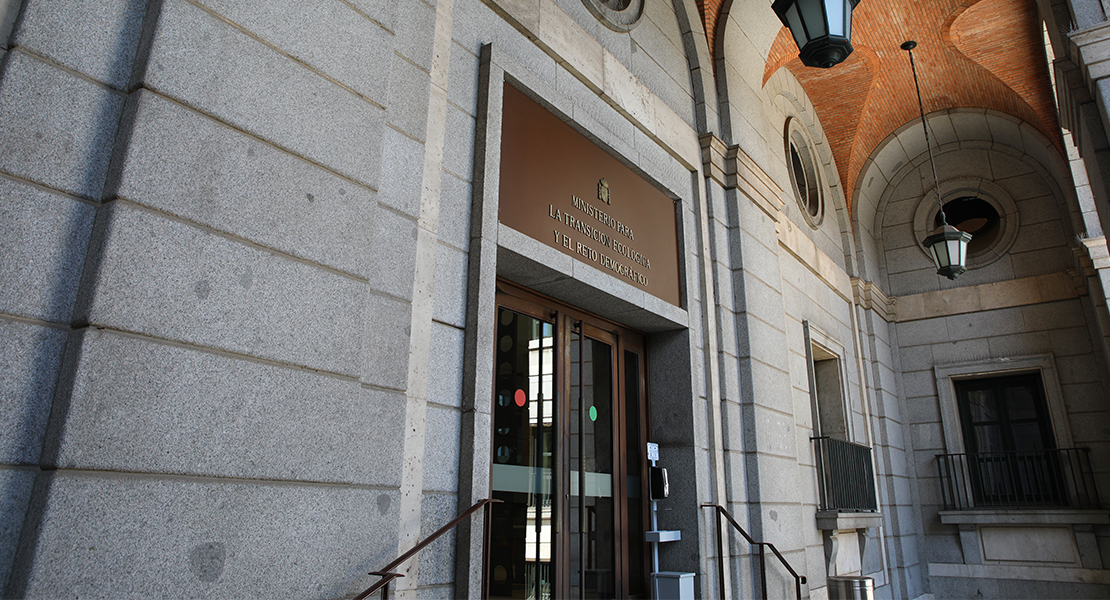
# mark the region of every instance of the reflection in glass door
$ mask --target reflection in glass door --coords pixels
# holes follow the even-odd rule
[[[489,586],[491,598],[523,598],[539,600],[551,598],[552,588],[553,533],[552,473],[554,466],[554,410],[553,381],[554,365],[552,324],[505,309],[499,309],[496,360],[492,479],[493,497],[504,502],[493,507],[493,538],[489,556]]]
[[[499,293],[494,373],[495,389],[492,411],[491,477],[492,497],[503,502],[492,507],[492,529],[485,574],[490,597],[538,600],[647,597],[647,558],[644,545],[646,484],[642,454],[647,431],[642,338],[638,334],[521,291],[521,295]]]

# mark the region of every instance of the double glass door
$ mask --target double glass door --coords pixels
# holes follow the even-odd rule
[[[645,462],[642,455],[646,431],[642,336],[610,323],[518,290],[499,294],[495,359],[491,478],[494,497],[504,503],[494,505],[486,575],[491,597],[529,599],[647,597]]]

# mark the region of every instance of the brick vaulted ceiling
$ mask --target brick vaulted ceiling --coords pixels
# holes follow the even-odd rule
[[[845,62],[830,69],[803,67],[789,30],[782,28],[769,51],[764,73],[764,82],[780,68],[788,68],[800,81],[814,105],[830,143],[849,205],[859,176],[869,156],[885,138],[900,127],[920,117],[907,53],[899,48],[909,38],[919,42],[915,55],[926,114],[956,107],[993,109],[1029,123],[1062,149],[1062,143],[1045,55],[1042,28],[1035,0],[862,0],[854,12],[853,53]],[[723,27],[731,0],[696,0],[702,10],[710,47],[721,52]]]

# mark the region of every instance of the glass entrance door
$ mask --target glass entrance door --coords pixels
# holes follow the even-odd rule
[[[644,547],[646,482],[641,454],[646,431],[642,341],[639,334],[550,302],[538,303],[524,291],[499,295],[494,381],[491,483],[495,504],[486,573],[491,597],[529,599],[646,597],[647,588]]]
[[[570,541],[569,598],[614,598],[614,575],[617,539],[615,528],[614,483],[613,405],[614,349],[612,345],[572,330],[570,338],[569,451],[570,457],[568,517]]]

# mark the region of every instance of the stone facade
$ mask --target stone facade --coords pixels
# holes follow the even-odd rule
[[[763,591],[756,552],[736,536],[720,556],[711,504],[722,505],[754,538],[771,542],[806,581],[803,597],[829,598],[828,577],[870,577],[879,598],[1110,598],[1110,313],[1107,309],[1110,136],[1107,14],[1099,1],[1037,2],[1046,26],[1062,136],[998,111],[957,105],[928,115],[941,182],[933,182],[919,119],[891,131],[857,173],[845,178],[806,86],[787,67],[764,73],[781,24],[766,2],[519,0],[0,0],[0,583],[5,598],[352,597],[380,579],[371,574],[491,492],[496,322],[500,286],[511,284],[644,335],[649,430],[671,479],[658,526],[683,535],[660,549],[661,569],[695,573],[696,597],[754,598]],[[681,299],[677,306],[499,222],[504,86],[519,89],[675,201]],[[937,456],[969,453],[960,383],[1032,373],[1043,381],[1044,425],[1056,447],[1089,451],[1088,482],[1105,503],[1040,507],[955,506]],[[404,564],[394,594],[408,598],[479,597],[483,578],[482,512]],[[970,194],[987,199],[1001,218],[997,237],[955,282],[939,278],[922,246],[937,204]],[[819,436],[867,449],[876,511],[828,509]],[[771,598],[794,598],[795,579],[769,559],[766,590]],[[795,198],[806,184],[820,197],[812,205]]]

